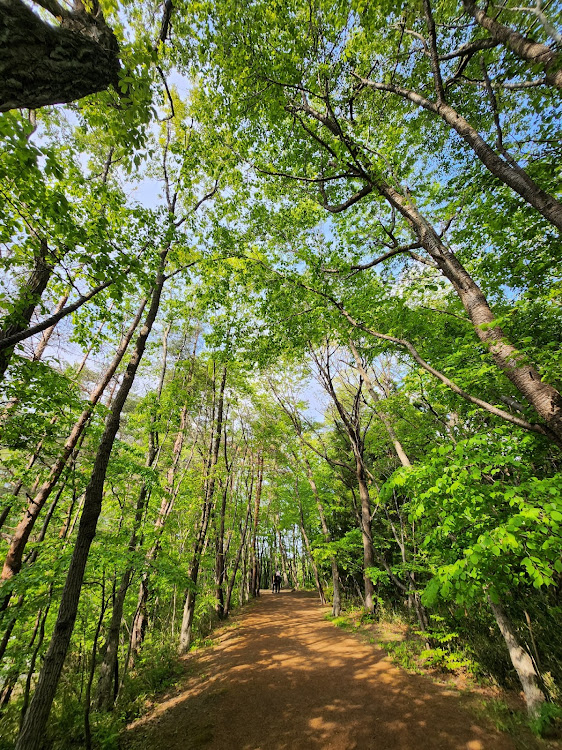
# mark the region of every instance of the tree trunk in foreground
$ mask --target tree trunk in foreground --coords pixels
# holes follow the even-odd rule
[[[491,610],[508,649],[511,661],[516,671],[522,686],[527,707],[528,713],[533,717],[537,716],[546,698],[540,686],[539,677],[532,659],[529,654],[520,644],[512,624],[500,602],[494,603],[489,595],[488,600]]]
[[[161,255],[161,267],[153,293],[148,315],[137,339],[136,345],[105,423],[90,480],[86,489],[82,514],[53,633],[38,680],[35,692],[16,744],[16,750],[39,750],[43,742],[48,718],[72,635],[87,561],[91,544],[94,538],[101,509],[105,478],[114,442],[120,423],[121,412],[134,381],[151,330],[159,308],[161,294],[165,279],[163,272],[167,252]]]
[[[0,111],[21,108],[33,109],[47,105],[72,101],[106,89],[112,84],[117,86],[120,67],[118,43],[112,31],[106,24],[102,13],[96,0],[91,3],[92,13],[87,12],[79,0],[74,1],[74,12],[59,6],[62,14],[59,26],[44,22],[23,0],[0,0]]]

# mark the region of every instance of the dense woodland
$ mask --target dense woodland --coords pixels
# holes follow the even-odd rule
[[[0,169],[0,463],[2,583],[0,597],[0,748],[115,748],[120,727],[169,676],[179,655],[205,638],[214,624],[269,586],[273,569],[282,569],[285,587],[315,587],[334,615],[360,605],[369,619],[398,614],[408,621],[432,662],[446,669],[469,663],[479,676],[523,692],[531,718],[540,729],[559,711],[562,686],[562,504],[561,113],[562,62],[561,7],[554,2],[443,0],[247,0],[90,0],[1,0]]]

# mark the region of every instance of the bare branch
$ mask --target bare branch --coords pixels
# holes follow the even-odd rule
[[[353,205],[367,195],[372,192],[373,189],[371,185],[367,184],[360,190],[353,195],[347,200],[340,204],[336,205],[329,205],[326,203],[321,203],[322,206],[331,213],[340,213]]]
[[[500,42],[492,38],[485,38],[466,43],[453,52],[438,56],[440,61],[446,61],[458,57],[463,57],[469,55],[473,55],[475,52],[487,49],[491,49],[497,46],[499,46]]]
[[[421,248],[421,244],[419,242],[415,242],[408,245],[397,247],[367,263],[363,264],[352,265],[350,268],[355,271],[361,271],[369,269],[398,254],[406,253],[410,253],[411,250]]]
[[[96,295],[113,284],[115,280],[113,279],[99,285],[86,294],[81,296],[73,303],[63,308],[56,313],[50,316],[41,322],[24,330],[0,340],[0,351],[11,347],[22,341],[55,325],[63,318],[75,311],[85,303],[91,299]]]

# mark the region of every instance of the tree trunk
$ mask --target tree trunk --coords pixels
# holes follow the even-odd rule
[[[379,183],[376,188],[408,221],[417,235],[420,243],[432,258],[444,276],[451,282],[467,313],[481,342],[486,345],[495,363],[547,424],[559,441],[562,441],[562,396],[555,388],[541,380],[541,376],[532,364],[527,363],[526,359],[506,338],[503,331],[496,323],[496,319],[484,295],[476,283],[453,253],[445,246],[433,227],[418,211],[414,205],[390,185]]]
[[[492,601],[492,597],[488,596],[488,601],[497,624],[506,644],[512,664],[516,671],[522,685],[528,712],[532,717],[536,717],[540,712],[541,706],[547,699],[540,686],[540,680],[531,656],[520,644],[512,624],[501,603]]]
[[[259,575],[259,565],[257,549],[257,532],[258,528],[262,486],[263,476],[263,455],[259,454],[257,471],[258,469],[256,492],[254,500],[254,508],[252,534],[252,545],[251,550],[252,554],[251,563],[251,595],[254,597],[259,596],[259,588],[260,584]]]
[[[207,473],[203,495],[203,502],[202,513],[189,575],[189,584],[185,595],[185,599],[180,636],[179,653],[183,654],[188,651],[192,640],[192,631],[197,589],[197,584],[200,562],[206,540],[208,527],[211,515],[216,477],[215,473],[219,455],[223,424],[224,404],[224,394],[228,367],[224,366],[219,390],[217,415],[210,443],[210,454],[207,464]]]
[[[0,111],[23,108],[35,109],[47,105],[72,101],[93,93],[105,90],[112,84],[117,87],[120,67],[118,43],[112,31],[106,24],[97,1],[91,2],[92,12],[87,12],[82,2],[74,2],[75,11],[71,12],[64,6],[59,6],[62,17],[58,26],[44,21],[21,0],[0,0]]]
[[[1,579],[4,581],[11,578],[21,570],[23,554],[31,532],[38,517],[48,498],[56,485],[91,416],[93,409],[100,399],[116,371],[126,351],[140,320],[146,304],[144,298],[131,325],[119,346],[110,365],[91,395],[88,406],[84,410],[75,424],[65,444],[61,454],[52,467],[48,477],[28,506],[12,537],[9,549],[4,562]]]
[[[463,0],[464,8],[476,21],[479,25],[490,33],[492,37],[500,42],[522,59],[534,65],[540,65],[545,71],[547,83],[558,88],[562,88],[562,75],[561,56],[545,45],[537,42],[504,25],[487,15],[485,11],[478,8],[472,0]]]
[[[364,600],[365,610],[369,613],[374,614],[374,595],[375,591],[373,583],[366,573],[366,569],[375,567],[375,559],[372,539],[371,524],[371,511],[369,491],[365,477],[364,470],[361,460],[357,459],[357,479],[359,486],[359,493],[361,505],[361,527],[364,557],[363,555],[364,575]]]
[[[219,526],[217,530],[215,568],[216,603],[215,610],[218,617],[221,620],[225,618],[224,594],[225,566],[225,557],[224,542],[225,524],[226,506],[231,478],[230,476],[223,488],[219,519]]]
[[[326,599],[319,575],[317,566],[314,560],[309,539],[305,529],[302,504],[299,497],[300,520],[301,519],[300,527],[303,540],[310,564],[312,568],[316,586],[319,596],[322,606],[326,604]],[[304,565],[303,567],[303,575],[304,573]]]
[[[279,551],[280,555],[283,574],[283,578],[284,584],[287,588],[290,584],[289,579],[289,569],[286,552],[281,533],[279,526],[279,517],[277,517],[277,534]]]
[[[164,251],[161,256],[161,266],[153,293],[148,315],[137,339],[134,350],[107,418],[96,456],[90,480],[86,489],[83,508],[74,549],[63,590],[57,618],[48,650],[38,680],[35,692],[16,744],[16,750],[39,750],[43,741],[47,722],[74,627],[85,570],[91,544],[94,538],[101,509],[105,478],[114,442],[120,423],[121,412],[134,381],[151,330],[159,308],[161,294],[165,279],[163,271],[168,251]]]
[[[131,580],[133,568],[129,567],[122,576],[119,588],[114,599],[110,624],[106,640],[103,659],[99,671],[99,677],[95,699],[96,709],[109,711],[113,708],[114,700],[114,692],[113,687],[118,655],[119,637],[125,599]]]
[[[502,157],[486,142],[475,128],[451,106],[444,101],[436,102],[427,99],[415,91],[390,83],[382,83],[361,79],[364,85],[372,89],[391,92],[437,115],[454,130],[473,151],[479,159],[491,173],[525,200],[558,229],[562,229],[562,205],[556,198],[545,191],[532,179],[526,171],[515,163]]]
[[[241,539],[233,565],[231,575],[227,587],[224,608],[224,617],[227,618],[230,611],[230,606],[232,594],[234,588],[236,577],[240,562],[241,557],[246,543],[247,533],[251,512],[251,506],[248,504],[243,530],[241,534]],[[244,585],[244,576],[242,576],[241,590]]]
[[[303,459],[305,464],[308,482],[316,502],[324,538],[327,543],[331,543],[331,536],[327,524],[323,507],[315,480],[312,472],[312,468],[308,459],[303,452]],[[336,559],[333,555],[330,559],[332,576],[333,591],[332,614],[333,617],[338,617],[341,612],[341,599],[338,568]]]
[[[26,329],[48,283],[53,272],[54,262],[49,256],[48,246],[45,240],[41,240],[39,250],[35,255],[33,268],[27,281],[19,290],[18,297],[14,303],[14,310],[2,321],[0,331],[0,342]],[[2,380],[10,362],[15,347],[11,347],[0,350],[0,381]],[[2,6],[6,0],[0,0],[0,10],[4,12]],[[1,42],[1,26],[0,29],[0,49],[4,48]],[[0,73],[0,81],[4,78]]]

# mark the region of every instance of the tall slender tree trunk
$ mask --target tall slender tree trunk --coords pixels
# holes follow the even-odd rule
[[[231,481],[230,476],[223,489],[219,517],[219,522],[217,531],[215,567],[216,604],[215,609],[219,619],[225,619],[224,589],[225,571],[225,553],[224,544],[225,520],[227,500]]]
[[[281,564],[283,573],[283,581],[285,586],[287,587],[292,584],[289,579],[289,569],[285,547],[279,525],[279,517],[277,517],[277,526],[276,530],[278,543],[279,552],[281,560]]]
[[[324,509],[313,474],[310,462],[304,452],[303,447],[303,460],[305,465],[308,481],[317,505],[322,531],[325,540],[328,545],[331,541],[331,536],[327,524]],[[341,599],[339,575],[338,567],[336,558],[333,555],[330,559],[331,567],[333,591],[332,612],[332,617],[338,617],[341,612]]]
[[[253,526],[252,529],[252,544],[251,551],[252,555],[251,562],[251,595],[255,597],[259,596],[260,577],[259,572],[259,563],[257,545],[257,533],[258,529],[263,476],[263,454],[259,453],[257,467],[257,473],[256,492],[254,500]]]
[[[326,605],[326,599],[319,575],[318,569],[313,557],[310,541],[305,528],[304,516],[302,504],[298,491],[298,486],[296,492],[299,504],[300,526],[302,536],[304,544],[313,573],[316,587],[319,595],[320,601],[322,605]]]
[[[65,443],[62,453],[56,460],[51,469],[48,477],[30,502],[12,537],[9,549],[5,559],[1,577],[4,582],[20,572],[24,551],[35,523],[48,498],[56,485],[84,430],[96,405],[99,401],[121,362],[140,320],[146,304],[147,300],[143,299],[134,319],[118,348],[111,363],[90,396],[89,403],[78,419]]]
[[[247,509],[244,525],[241,535],[240,542],[232,567],[230,578],[228,582],[225,598],[224,611],[224,618],[228,617],[230,610],[231,599],[241,558],[246,544],[247,532],[251,515],[251,506],[249,502]],[[242,577],[241,590],[243,589],[244,583],[244,574]]]
[[[210,455],[207,464],[207,475],[203,495],[202,513],[189,575],[188,587],[185,594],[185,598],[180,635],[179,651],[181,655],[187,652],[191,644],[197,590],[197,586],[200,563],[207,537],[207,532],[212,511],[212,507],[216,478],[216,468],[219,456],[223,425],[224,403],[224,394],[227,376],[227,367],[224,366],[219,390],[216,422],[211,436],[210,447]]]
[[[363,548],[364,584],[364,602],[365,610],[369,613],[374,613],[374,601],[375,589],[373,583],[366,573],[367,569],[375,567],[375,557],[372,539],[371,522],[371,507],[369,491],[362,462],[357,457],[356,462],[356,474],[359,487],[359,494],[361,506],[361,528]]]
[[[86,490],[83,508],[74,549],[63,590],[57,618],[52,636],[38,680],[34,695],[26,715],[16,746],[16,750],[39,750],[43,741],[47,722],[74,627],[85,570],[91,544],[94,538],[101,509],[106,473],[116,435],[119,428],[122,409],[132,386],[159,308],[162,289],[165,281],[164,270],[168,250],[161,253],[161,263],[146,320],[140,332],[120,386],[106,420],[105,427],[100,440],[90,480]]]
[[[546,697],[540,685],[540,679],[530,654],[519,642],[514,628],[500,601],[495,602],[488,595],[488,602],[497,624],[506,644],[512,664],[516,671],[522,686],[528,712],[533,717],[538,715]]]

